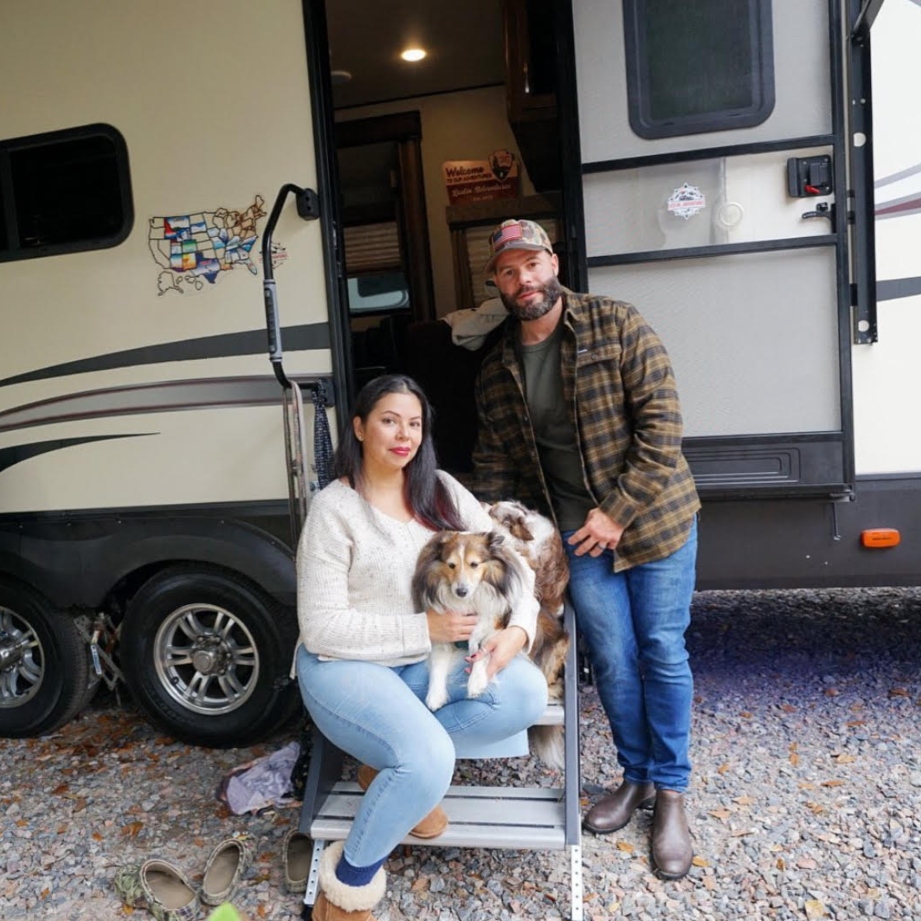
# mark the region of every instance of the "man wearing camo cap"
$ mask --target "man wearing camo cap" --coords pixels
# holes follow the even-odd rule
[[[693,681],[684,639],[695,580],[698,500],[694,482],[681,450],[682,422],[672,367],[661,341],[633,306],[608,297],[572,293],[558,282],[559,261],[542,226],[532,220],[504,220],[490,235],[490,255],[486,268],[511,316],[502,339],[485,358],[476,383],[479,432],[474,457],[474,491],[485,502],[516,498],[555,518],[570,562],[570,591],[580,632],[587,642],[599,696],[611,726],[623,777],[617,789],[602,798],[585,814],[584,827],[600,835],[625,827],[637,808],[653,806],[652,854],[655,871],[665,879],[679,879],[689,871],[693,855],[684,802],[690,776],[689,745]]]

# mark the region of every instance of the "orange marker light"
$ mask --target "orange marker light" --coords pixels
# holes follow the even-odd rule
[[[901,538],[900,533],[897,529],[889,528],[872,528],[861,531],[861,542],[863,546],[871,549],[895,547],[899,544]]]

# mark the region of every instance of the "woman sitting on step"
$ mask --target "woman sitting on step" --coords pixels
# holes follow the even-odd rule
[[[474,496],[436,465],[431,433],[431,409],[422,391],[411,378],[391,374],[370,381],[358,395],[351,426],[336,449],[333,482],[313,498],[298,550],[298,610],[301,642],[295,659],[301,693],[313,722],[331,742],[360,761],[359,783],[366,791],[346,841],[327,847],[320,862],[318,898],[313,910],[314,921],[373,920],[371,912],[386,891],[382,866],[392,849],[410,833],[422,839],[442,835],[449,821],[439,804],[452,781],[457,743],[494,743],[515,735],[535,723],[547,704],[547,685],[542,673],[521,652],[530,648],[536,624],[537,602],[513,613],[509,626],[490,642],[490,674],[502,670],[502,682],[491,682],[481,697],[468,699],[464,663],[449,678],[449,702],[433,713],[424,704],[428,683],[428,655],[433,643],[466,642],[476,620],[461,610],[447,615],[414,610],[410,585],[419,551],[437,530],[490,530],[493,523]]]

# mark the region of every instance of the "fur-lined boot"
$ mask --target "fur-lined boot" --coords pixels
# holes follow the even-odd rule
[[[370,882],[363,886],[349,886],[339,880],[336,875],[336,868],[343,853],[344,845],[343,841],[337,841],[326,848],[321,856],[318,875],[319,893],[312,912],[312,921],[376,921],[370,912],[380,902],[386,891],[385,872],[381,867]]]

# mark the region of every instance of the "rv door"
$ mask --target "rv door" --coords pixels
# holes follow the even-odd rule
[[[664,340],[673,360],[682,399],[687,454],[703,496],[713,498],[752,496],[842,497],[852,493],[854,478],[850,392],[850,289],[848,247],[843,14],[840,0],[703,0],[681,5],[666,0],[573,0],[573,15],[588,290],[635,303]]]

